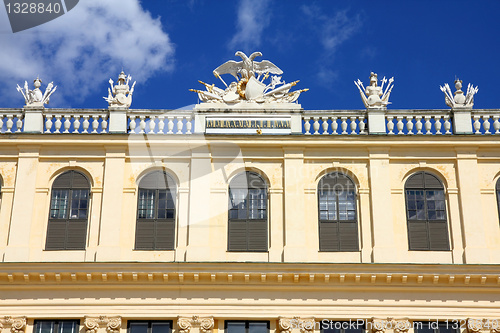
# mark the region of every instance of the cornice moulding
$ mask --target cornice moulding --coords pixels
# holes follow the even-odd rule
[[[0,264],[0,286],[25,285],[121,285],[140,284],[144,286],[175,286],[182,285],[187,286],[226,285],[231,278],[231,287],[250,285],[259,286],[292,286],[298,283],[302,286],[329,288],[345,287],[388,288],[401,287],[408,288],[413,287],[442,288],[498,288],[500,284],[500,265],[399,264],[324,264],[304,263],[300,264],[286,263],[242,263],[212,262],[210,263],[6,263]]]

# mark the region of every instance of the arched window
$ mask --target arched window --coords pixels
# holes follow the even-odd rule
[[[344,252],[351,251],[359,251],[358,238],[358,230],[356,200],[356,189],[352,180],[344,174],[336,172],[325,175],[320,181],[318,187],[319,219],[319,243],[320,251]]]
[[[136,250],[173,250],[175,246],[175,225],[176,209],[175,205],[176,195],[176,184],[172,177],[165,172],[161,171],[154,171],[143,177],[139,184],[137,217],[135,247]]]
[[[445,251],[450,250],[445,204],[444,186],[437,177],[427,172],[418,172],[411,176],[407,181],[405,186],[409,250],[426,250]]]
[[[86,246],[87,227],[89,204],[90,190],[90,184],[87,178],[81,173],[77,171],[72,170],[64,173],[57,177],[54,182],[52,188],[49,218],[46,243],[46,250],[84,250]]]
[[[267,187],[266,183],[261,176],[254,172],[247,171],[240,174],[233,178],[229,186],[229,210],[228,233],[228,251],[268,251],[267,209]]]

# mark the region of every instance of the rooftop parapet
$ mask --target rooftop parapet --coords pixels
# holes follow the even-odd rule
[[[477,135],[500,134],[500,109],[460,110],[460,124],[457,124],[457,111],[448,109],[434,110],[383,110],[378,118],[369,118],[370,110],[254,110],[250,112],[243,110],[227,110],[223,112],[216,110],[168,110],[130,109],[124,110],[124,120],[113,118],[115,110],[105,109],[38,109],[40,117],[26,117],[34,110],[23,108],[0,108],[0,130],[1,134],[20,133],[69,134],[106,134],[110,133],[174,135],[207,134],[268,135],[441,135],[473,134]],[[26,128],[39,129],[38,131],[27,131]],[[117,132],[109,131],[113,125]],[[375,132],[373,128],[383,129]]]

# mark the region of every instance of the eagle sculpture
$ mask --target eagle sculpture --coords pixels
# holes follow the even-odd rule
[[[237,62],[233,60],[228,61],[217,68],[212,72],[216,77],[220,77],[220,75],[225,74],[230,74],[234,76],[237,80],[244,78],[248,79],[256,74],[261,75],[267,73],[280,75],[284,72],[270,61],[266,60],[259,62],[253,61],[257,56],[262,57],[262,52],[256,52],[252,53],[249,57],[244,53],[240,51],[236,51],[235,55],[241,57],[242,61]]]

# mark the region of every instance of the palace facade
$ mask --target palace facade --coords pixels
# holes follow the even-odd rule
[[[0,219],[0,328],[3,333],[106,333],[323,333],[393,332],[397,333],[500,332],[500,223],[499,219],[500,173],[499,110],[473,110],[470,101],[456,100],[449,110],[387,110],[387,96],[378,93],[377,81],[361,91],[367,110],[303,110],[286,87],[271,94],[256,94],[251,85],[253,75],[241,75],[233,88],[197,92],[204,103],[186,111],[129,109],[132,97],[124,78],[110,92],[108,109],[47,109],[36,98],[21,109],[1,109],[0,164],[1,188]]]

